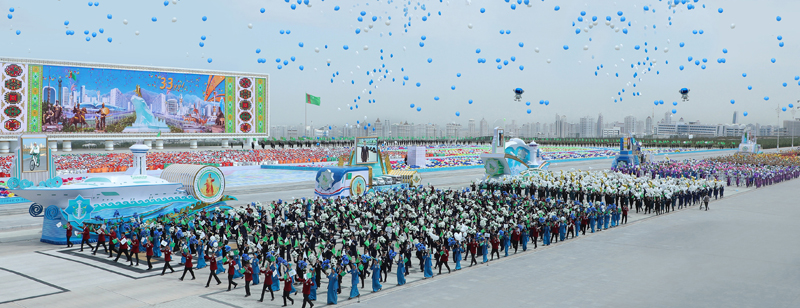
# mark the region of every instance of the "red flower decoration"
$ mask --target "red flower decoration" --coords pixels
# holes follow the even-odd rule
[[[249,110],[252,106],[251,102],[247,100],[244,100],[240,102],[240,109],[243,110]]]
[[[239,83],[240,87],[244,88],[248,88],[252,85],[252,81],[248,78],[241,78],[239,81]]]
[[[16,79],[9,79],[5,81],[5,87],[9,90],[17,90],[21,88],[22,87],[22,83],[20,80]]]
[[[242,112],[239,116],[241,120],[247,122],[248,120],[249,122],[252,117],[252,115],[248,112]]]
[[[245,133],[250,131],[251,129],[251,125],[247,123],[244,123],[240,125],[240,130]]]
[[[14,64],[10,64],[12,65],[8,65],[5,69],[5,72],[8,76],[13,77],[18,77],[23,73],[22,68],[18,65]]]
[[[9,119],[11,120],[7,120],[4,124],[4,128],[9,131],[16,131],[20,129],[21,127],[21,122],[15,119]]]
[[[7,92],[4,96],[5,101],[10,104],[16,104],[20,102],[22,97],[21,98],[21,94],[17,92]]]

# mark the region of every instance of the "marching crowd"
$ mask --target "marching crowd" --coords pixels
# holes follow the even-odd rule
[[[426,278],[460,269],[464,266],[477,266],[508,255],[533,248],[608,229],[627,223],[629,210],[656,215],[699,204],[707,210],[710,199],[723,198],[726,183],[711,177],[679,176],[637,176],[631,172],[597,171],[542,171],[508,178],[477,181],[462,190],[438,189],[431,186],[373,192],[361,197],[344,199],[297,199],[287,202],[279,200],[265,204],[255,203],[237,208],[211,207],[192,213],[184,212],[143,220],[136,218],[83,226],[81,250],[87,245],[95,253],[101,251],[117,261],[123,254],[131,266],[139,264],[139,254],[143,253],[149,270],[155,257],[163,262],[161,274],[176,271],[171,265],[173,257],[183,266],[182,281],[188,273],[195,280],[194,270],[208,268],[207,288],[214,281],[221,285],[220,274],[227,274],[227,290],[236,289],[244,278],[245,296],[251,296],[251,286],[261,284],[260,301],[268,291],[272,301],[278,291],[285,305],[294,303],[293,296],[302,291],[303,306],[317,302],[317,292],[323,282],[327,283],[325,303],[337,304],[342,290],[349,285],[348,299],[359,298],[366,283],[374,293],[380,291],[384,284],[404,285],[411,272],[420,273]],[[97,234],[97,245],[91,246],[90,241],[92,233]],[[796,167],[786,176],[797,177]]]

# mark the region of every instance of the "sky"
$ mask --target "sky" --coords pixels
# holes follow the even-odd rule
[[[606,122],[621,121],[629,114],[641,120],[653,114],[657,120],[674,109],[674,118],[711,123],[730,123],[736,110],[742,123],[777,124],[777,108],[800,104],[800,60],[796,56],[800,50],[800,17],[788,12],[800,12],[800,1],[687,1],[671,7],[668,1],[530,1],[530,6],[513,1],[311,1],[297,5],[297,0],[177,1],[148,0],[95,2],[64,0],[3,0],[8,18],[0,19],[1,57],[40,59],[260,73],[270,74],[271,126],[303,123],[305,93],[321,96],[321,106],[308,106],[308,120],[317,126],[353,124],[376,119],[440,124],[454,122],[466,126],[469,119],[489,121],[553,122],[556,114],[565,115],[570,122],[602,113]],[[689,100],[684,102],[678,92],[682,88],[690,89]],[[520,102],[514,100],[514,88],[525,90]],[[780,121],[792,118],[789,111],[780,113]]]

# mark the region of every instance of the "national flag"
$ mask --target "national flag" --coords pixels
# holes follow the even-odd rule
[[[306,94],[306,103],[318,106],[320,106],[320,101],[321,103],[320,97],[315,96],[308,94]]]
[[[68,78],[72,79],[76,81],[77,81],[77,76],[73,71],[69,71]]]

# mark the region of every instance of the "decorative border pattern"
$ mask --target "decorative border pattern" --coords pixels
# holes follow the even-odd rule
[[[27,64],[19,63],[0,63],[0,85],[4,85],[7,80],[17,80],[21,82],[21,87],[15,91],[7,90],[4,86],[0,87],[0,132],[5,133],[21,133],[29,131],[28,122],[28,103],[31,93],[30,88],[38,89],[38,79],[34,84],[29,75],[29,68]],[[22,69],[22,73],[17,78],[6,74],[6,68],[12,65],[17,65]],[[6,102],[5,97],[12,92],[18,94],[20,98],[16,104],[10,104]],[[6,115],[5,111],[9,106],[13,106],[22,112],[13,117]],[[13,124],[19,128],[12,130],[6,129],[6,122]],[[40,78],[41,66],[36,78]],[[38,103],[38,91],[35,91],[37,96],[36,99]]]
[[[41,132],[41,122],[39,116],[41,112],[41,93],[43,66],[41,65],[29,65],[28,68],[29,93],[28,98],[28,112],[27,114],[28,132]]]
[[[236,105],[236,90],[237,86],[235,80],[237,79],[234,77],[226,77],[225,81],[226,85],[225,96],[225,133],[233,133],[237,132],[236,125]]]
[[[254,118],[251,113],[247,121],[244,120],[242,114],[248,111],[239,108],[242,101],[247,100],[252,102],[254,89],[255,88],[253,80],[253,77],[238,77],[236,81],[236,92],[237,96],[236,105],[237,108],[236,113],[236,118],[237,122],[236,129],[236,133],[252,133],[255,126],[254,123]],[[246,94],[249,93],[249,96],[242,96],[242,94]],[[250,87],[243,87],[243,85],[247,85]]]
[[[266,79],[264,78],[256,78],[255,101],[256,110],[255,113],[256,122],[255,125],[255,131],[258,133],[266,133],[268,124],[266,120]]]

